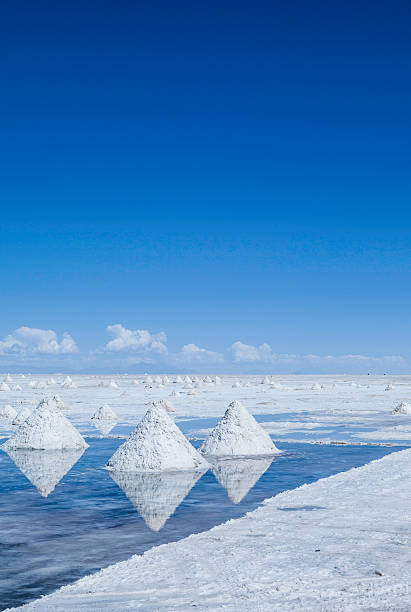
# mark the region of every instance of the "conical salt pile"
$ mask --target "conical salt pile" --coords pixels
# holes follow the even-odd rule
[[[398,414],[407,415],[411,415],[411,404],[408,403],[403,401],[399,404],[392,410],[391,414],[395,415]]]
[[[177,383],[183,383],[183,378],[182,380],[181,376],[177,376],[174,382]]]
[[[129,472],[157,472],[177,470],[195,471],[209,468],[209,464],[194,448],[184,436],[163,407],[154,402],[143,418],[129,437],[118,449],[108,461],[107,468],[115,470]]]
[[[105,420],[114,421],[118,420],[118,417],[116,413],[106,404],[105,404],[99,408],[94,414],[92,418],[94,420]]]
[[[199,450],[205,455],[224,456],[232,455],[239,456],[266,455],[280,452],[275,446],[268,434],[256,421],[240,402],[234,401],[230,403],[223,417],[217,424]]]
[[[226,490],[228,496],[232,502],[236,504],[240,502],[261,477],[271,464],[274,458],[273,456],[270,457],[246,458],[225,458],[212,461],[212,471],[216,479]]]
[[[15,464],[39,492],[43,497],[47,497],[54,489],[59,482],[78,460],[82,455],[85,449],[71,450],[35,450],[11,449],[6,452]]]
[[[55,403],[58,409],[63,410],[67,410],[68,408],[64,403],[64,402],[60,396],[59,395],[55,395],[53,398],[53,400]]]
[[[8,404],[3,406],[4,407],[0,409],[0,418],[10,419],[14,419],[16,417],[17,413],[16,409],[12,406]]]
[[[154,531],[159,531],[188,494],[191,489],[204,472],[204,471],[183,471],[177,472],[141,473],[109,472],[116,484],[120,487],[146,523],[148,527]]]
[[[4,382],[3,382],[1,383],[0,384],[0,391],[10,391],[10,388],[8,384]]]
[[[33,449],[44,450],[79,449],[89,447],[81,435],[57,407],[54,400],[43,400],[26,420],[6,442],[0,447],[6,451],[13,449]]]
[[[29,417],[31,413],[31,409],[28,407],[30,406],[24,405],[14,418],[12,422],[13,425],[21,425]]]
[[[109,388],[118,388],[118,384],[115,382],[117,381],[111,380],[108,385]]]
[[[168,413],[175,413],[176,411],[176,409],[174,405],[171,401],[167,400],[160,400],[159,403]]]

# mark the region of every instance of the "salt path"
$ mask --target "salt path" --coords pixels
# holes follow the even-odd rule
[[[268,455],[280,452],[273,443],[269,435],[257,422],[254,418],[238,400],[231,402],[223,417],[216,425],[200,448],[200,452],[205,455],[216,456],[236,456]]]
[[[107,467],[114,470],[130,472],[158,472],[170,470],[182,470],[195,471],[209,468],[209,464],[196,450],[185,437],[161,404],[153,402],[146,414],[126,441],[120,446],[107,463]]]
[[[16,431],[1,447],[5,451],[12,449],[30,449],[47,450],[76,449],[87,448],[87,444],[81,435],[59,409],[53,400],[43,400],[33,411],[27,419],[20,425]]]

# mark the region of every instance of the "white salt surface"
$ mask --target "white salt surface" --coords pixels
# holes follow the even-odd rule
[[[216,456],[239,455],[263,455],[281,452],[275,446],[267,432],[258,424],[254,418],[239,401],[235,400],[229,404],[229,405],[223,417],[211,432],[208,438],[202,445],[200,451],[205,455]]]
[[[411,610],[410,571],[410,550],[411,538],[408,521],[411,484],[411,450],[391,454],[362,467],[283,493],[266,501],[263,506],[241,518],[177,542],[151,549],[144,554],[107,568],[20,609],[54,612],[73,611],[123,612],[128,609],[166,611],[176,610],[273,611],[317,611],[327,612],[367,610],[404,611]]]
[[[205,460],[195,449],[185,437],[164,408],[160,403],[154,403],[149,409],[129,438],[121,445],[107,463],[107,467],[113,470],[129,472],[156,472],[186,470],[193,471],[206,469],[210,466]]]
[[[88,446],[80,434],[66,418],[58,408],[53,400],[40,402],[27,419],[20,425],[16,431],[1,447],[3,450],[8,451],[12,449],[30,449],[47,450],[78,449],[85,448]]]

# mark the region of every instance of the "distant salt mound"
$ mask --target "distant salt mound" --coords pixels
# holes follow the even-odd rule
[[[265,376],[261,382],[261,384],[270,384],[271,381],[270,381],[269,377],[266,376],[266,378]]]
[[[182,378],[180,377],[182,376],[177,376],[174,382],[175,383],[182,383],[184,382]]]
[[[146,376],[145,381],[146,384],[152,384],[153,382],[153,380],[151,376]]]
[[[164,376],[162,380],[162,382],[164,386],[170,384],[170,380],[169,380],[168,376]]]
[[[234,504],[238,504],[242,500],[270,466],[274,458],[273,456],[270,457],[246,458],[232,458],[214,459],[211,463],[211,469],[216,479],[226,490],[228,497]]]
[[[64,403],[64,402],[60,396],[59,395],[55,395],[53,398],[53,400],[55,403],[58,409],[63,410],[67,410],[68,408]]]
[[[322,388],[322,386],[320,384],[316,383],[313,386],[312,384],[311,390],[321,390]]]
[[[17,410],[12,406],[8,404],[5,404],[0,410],[0,418],[4,418],[7,419],[12,420],[16,417],[17,413]]]
[[[54,378],[49,378],[51,379],[48,379],[47,383],[50,385],[56,384],[56,382]]]
[[[221,384],[221,378],[218,376],[216,376],[215,379],[215,383],[216,385]]]
[[[391,414],[395,415],[399,414],[404,415],[411,415],[411,404],[408,403],[404,401],[400,403],[392,410]]]
[[[191,383],[192,382],[190,377],[189,376],[185,376],[184,381],[184,382],[189,383]]]
[[[132,382],[132,383],[134,386],[138,386],[140,383],[140,381],[136,379],[135,378]]]
[[[232,385],[232,388],[239,388],[241,387],[241,383],[237,380],[236,379]]]
[[[37,450],[9,449],[7,452],[11,459],[24,475],[38,491],[43,497],[47,497],[65,475],[82,456],[84,449],[72,450]]]
[[[117,389],[118,388],[118,384],[115,382],[117,381],[111,380],[108,385],[109,388],[113,388]]]
[[[22,391],[22,387],[19,385],[14,385],[12,388],[13,391]]]
[[[143,473],[109,472],[110,476],[122,490],[144,520],[148,527],[154,531],[159,531],[188,494],[191,489],[204,472],[205,471],[183,471],[177,472]]]
[[[395,386],[394,386],[390,384],[388,384],[385,389],[385,391],[388,391],[395,390]]]
[[[200,448],[200,452],[205,455],[216,456],[246,456],[275,454],[280,452],[275,446],[267,432],[263,429],[241,403],[236,400],[230,403],[223,417],[217,424]]]
[[[5,381],[8,383],[14,382],[13,381],[13,380],[11,376],[9,375],[11,374],[7,374]]]
[[[175,413],[176,411],[176,409],[174,405],[171,401],[167,400],[161,400],[157,403],[161,406],[169,413]]]
[[[31,409],[28,407],[30,406],[24,405],[14,418],[12,422],[12,425],[20,425],[25,422],[28,417],[29,417],[31,413]]]
[[[105,404],[99,408],[94,414],[92,418],[94,420],[105,420],[114,421],[118,420],[118,418],[117,414],[113,411],[109,405]]]
[[[208,375],[204,377],[203,381],[208,384],[212,383],[212,380],[210,376]]]
[[[0,391],[10,391],[10,387],[9,386],[6,382],[2,382],[1,384],[0,382]]]
[[[163,407],[154,402],[143,418],[129,437],[117,450],[109,460],[107,464],[108,469],[129,472],[155,472],[184,470],[193,471],[208,469],[209,464],[194,448],[184,436]]]
[[[101,381],[100,383],[99,381],[98,387],[103,388],[107,387],[108,383],[104,382],[106,381]]]
[[[88,446],[84,439],[57,407],[53,400],[43,400],[24,422],[20,425],[16,431],[1,447],[5,451],[12,449],[60,450],[65,449],[83,449]]]

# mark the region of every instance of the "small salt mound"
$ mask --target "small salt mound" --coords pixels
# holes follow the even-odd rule
[[[25,422],[28,417],[30,416],[31,412],[30,408],[27,405],[22,407],[15,417],[12,422],[12,425],[20,425]]]
[[[181,376],[177,376],[174,382],[177,383],[183,383],[183,378],[182,380]]]
[[[168,376],[164,376],[162,380],[163,384],[163,385],[167,385],[170,384],[170,380],[169,380]]]
[[[71,385],[73,382],[73,381],[70,376],[66,376],[66,377],[63,382],[63,384]]]
[[[172,413],[176,412],[176,409],[172,402],[168,400],[160,400],[159,403],[167,412]]]
[[[184,381],[184,382],[189,383],[191,383],[192,382],[190,377],[189,376],[185,376]]]
[[[164,408],[154,402],[143,418],[129,437],[117,450],[109,460],[107,464],[108,469],[129,472],[158,472],[176,470],[194,471],[207,469],[210,465],[194,448],[184,436]]]
[[[277,389],[279,390],[283,388],[282,384],[280,383],[275,382],[271,382],[271,388],[273,389]]]
[[[64,403],[62,399],[59,395],[55,395],[53,398],[53,400],[55,403],[58,409],[63,410],[67,410],[68,408]]]
[[[395,386],[394,386],[390,384],[388,384],[385,389],[385,391],[388,391],[395,390]]]
[[[187,393],[187,395],[194,396],[192,395],[196,395],[196,394],[194,390],[195,389],[190,389]]]
[[[8,455],[25,476],[43,497],[47,497],[54,489],[59,482],[78,460],[82,455],[85,449],[73,450],[32,450],[15,449],[7,451]]]
[[[221,378],[218,376],[216,376],[215,379],[215,384],[221,384]]]
[[[321,390],[322,388],[318,383],[314,383],[316,384],[312,385],[311,390]]]
[[[12,406],[8,404],[6,404],[0,410],[0,418],[10,419],[14,419],[16,417],[17,413],[16,409]]]
[[[92,418],[94,421],[94,419],[99,420],[118,420],[118,417],[116,413],[106,404],[105,404],[99,408],[98,409],[94,414]]]
[[[271,381],[270,381],[269,377],[266,376],[261,382],[261,384],[270,384]]]
[[[233,383],[232,388],[240,388],[241,386],[240,382],[237,380]]]
[[[47,389],[47,384],[43,381],[38,381],[34,387],[34,388],[39,390],[43,390]]]
[[[204,377],[203,381],[208,384],[212,383],[212,380],[210,376],[208,375]]]
[[[246,458],[232,458],[214,459],[211,464],[213,473],[216,479],[225,489],[230,500],[235,504],[239,503],[262,476],[271,464],[274,458],[275,457]]]
[[[12,389],[14,391],[22,391],[22,387],[19,385],[14,385]]]
[[[5,381],[8,383],[14,382],[13,381],[13,380],[11,376],[9,375],[11,374],[7,374]]]
[[[109,472],[110,476],[122,490],[144,520],[149,528],[158,532],[187,495],[191,489],[206,470],[198,471],[165,472],[157,473],[141,473]]]
[[[191,383],[187,383],[184,387],[184,389],[193,389],[193,385]]]
[[[281,452],[275,446],[267,432],[263,429],[241,403],[236,400],[230,403],[223,417],[217,424],[201,447],[199,451],[206,455],[217,456],[225,456],[234,455],[241,456],[264,455],[272,454]]]
[[[132,382],[132,384],[135,386],[137,386],[141,383],[136,379],[135,378]]]
[[[151,376],[147,376],[145,379],[145,383],[148,384],[152,384],[153,382],[153,380]]]
[[[51,379],[48,379],[47,383],[50,385],[56,384],[56,382],[54,378],[49,378]]]
[[[8,384],[4,382],[3,382],[1,383],[0,384],[0,391],[10,391],[10,388]]]
[[[113,380],[111,380],[108,385],[109,388],[118,388],[118,384]]]
[[[408,403],[403,401],[399,404],[392,410],[391,414],[395,415],[398,414],[407,415],[411,415],[411,404]]]
[[[1,447],[5,451],[22,448],[28,449],[49,450],[54,450],[84,448],[88,446],[83,438],[70,422],[57,407],[54,400],[43,400],[24,422],[16,431]]]
[[[154,381],[156,384],[160,384],[162,383],[162,379],[161,377],[157,375],[156,377],[155,375]]]
[[[100,383],[99,381],[98,387],[99,387],[103,388],[107,386],[107,383],[105,381],[101,381]]]
[[[37,384],[37,381],[33,381],[35,380],[31,381],[28,384],[29,387],[31,388],[35,388]]]

